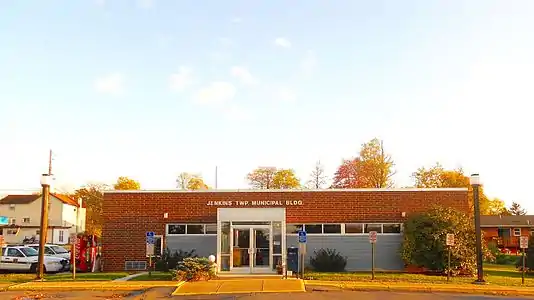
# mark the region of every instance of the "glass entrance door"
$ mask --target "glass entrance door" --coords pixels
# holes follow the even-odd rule
[[[261,228],[252,228],[251,230],[253,238],[251,241],[252,245],[251,246],[252,250],[253,248],[252,255],[253,268],[270,268],[271,260],[271,251],[270,247],[271,241],[271,234],[269,229]]]
[[[232,254],[231,258],[232,262],[232,266],[231,270],[238,272],[255,273],[268,272],[272,272],[272,257],[273,249],[272,245],[273,241],[272,234],[272,229],[270,225],[232,225]]]

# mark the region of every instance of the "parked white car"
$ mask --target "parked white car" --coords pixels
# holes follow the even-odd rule
[[[0,270],[12,272],[27,272],[36,273],[38,265],[38,251],[30,247],[24,246],[8,246],[10,245],[2,247],[2,255],[0,259]],[[50,256],[44,256],[44,262],[45,272],[58,272],[70,270],[70,263],[68,259]]]
[[[58,245],[50,244],[45,244],[45,255],[59,257],[67,259],[70,261],[71,257],[71,253],[63,247]],[[38,251],[39,249],[39,244],[28,244],[24,245],[32,248]]]

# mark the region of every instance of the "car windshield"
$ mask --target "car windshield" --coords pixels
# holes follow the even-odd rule
[[[51,246],[52,250],[57,254],[61,254],[68,253],[68,252],[65,248],[58,246]]]
[[[34,256],[38,256],[38,251],[32,248],[28,247],[22,247],[18,249],[25,255],[28,257]]]

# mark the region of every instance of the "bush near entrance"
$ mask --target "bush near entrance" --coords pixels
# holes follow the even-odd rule
[[[475,231],[473,219],[464,213],[451,208],[435,207],[428,211],[411,217],[407,220],[404,226],[404,237],[401,249],[401,256],[404,262],[407,266],[420,268],[430,273],[443,274],[447,274],[448,250],[446,243],[446,236],[449,232],[455,235],[455,245],[451,247],[451,275],[473,275],[476,270],[476,252]]]
[[[334,249],[321,249],[314,252],[314,256],[310,258],[310,263],[312,267],[315,271],[322,272],[340,272],[344,271],[347,263],[347,259]]]
[[[188,257],[178,264],[177,269],[172,271],[173,275],[173,280],[184,281],[191,281],[208,280],[212,279],[216,277],[215,271],[212,264],[208,258],[202,257]]]
[[[167,272],[176,268],[180,262],[184,261],[184,258],[193,257],[198,257],[195,250],[188,251],[180,250],[174,252],[171,252],[169,248],[166,248],[163,253],[160,259],[155,262],[155,270],[158,271]]]

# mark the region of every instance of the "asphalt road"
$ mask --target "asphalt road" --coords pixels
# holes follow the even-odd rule
[[[270,300],[275,299],[282,300],[286,299],[297,300],[352,300],[356,299],[361,300],[425,300],[429,299],[436,300],[515,300],[534,299],[534,298],[514,297],[501,297],[477,295],[449,294],[413,293],[377,292],[340,291],[336,290],[324,291],[316,291],[304,293],[282,294],[275,294],[269,293],[249,295],[227,295],[175,297],[170,296],[173,290],[168,288],[158,288],[145,291],[133,292],[93,292],[89,291],[75,292],[0,292],[0,299],[5,300],[28,300],[47,299],[82,300],[86,299],[113,300],[123,300],[137,299],[141,300],[162,299],[203,300]]]

